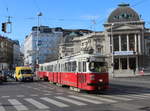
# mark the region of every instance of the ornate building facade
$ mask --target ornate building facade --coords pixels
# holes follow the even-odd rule
[[[109,16],[106,23],[104,23],[104,25],[105,31],[99,32],[95,32],[84,35],[77,36],[72,38],[73,39],[69,38],[66,40],[70,40],[68,47],[66,44],[65,49],[66,49],[70,47],[72,48],[70,55],[74,53],[89,53],[90,50],[93,53],[98,53],[104,55],[107,59],[108,67],[110,75],[115,76],[120,76],[133,75],[138,74],[140,70],[150,71],[150,61],[149,63],[150,57],[150,29],[145,28],[145,21],[141,20],[140,16],[136,11],[131,8],[129,4],[119,4],[118,6]],[[64,52],[60,50],[60,55],[64,55],[65,57],[65,50]],[[64,45],[60,45],[60,49],[65,47],[61,47]]]
[[[146,54],[147,50],[145,44],[146,39],[148,39],[148,37],[150,34],[146,29],[145,31],[145,23],[144,21],[140,19],[140,17],[137,12],[130,7],[129,4],[120,4],[110,15],[108,18],[107,23],[104,24],[106,36],[107,40],[109,40],[109,44],[107,49],[109,49],[110,53],[109,63],[111,63],[111,71],[110,71],[114,76],[120,74],[136,74],[141,70],[146,67],[150,66],[150,65],[144,62],[146,58],[146,56],[148,60],[149,56],[150,55]],[[147,44],[150,42],[146,41],[148,42]]]
[[[0,70],[8,70],[13,68],[13,41],[5,37],[1,36],[0,37]]]

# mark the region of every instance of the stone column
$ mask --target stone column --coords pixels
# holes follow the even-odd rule
[[[121,51],[121,35],[117,35],[119,36],[119,51]]]
[[[127,36],[127,51],[129,51],[129,35],[127,34],[126,38]]]
[[[134,37],[135,39],[135,52],[137,52],[137,37],[135,33]]]
[[[141,53],[141,37],[139,33],[138,35],[138,51],[140,55]]]

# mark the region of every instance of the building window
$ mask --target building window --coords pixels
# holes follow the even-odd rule
[[[117,70],[119,69],[119,58],[115,58],[114,61],[114,69]]]
[[[118,36],[114,36],[113,39],[114,51],[119,51],[119,37]]]
[[[122,35],[121,38],[121,51],[127,51],[127,36],[126,35]]]
[[[120,60],[121,68],[123,69],[127,69],[127,58],[121,58]]]
[[[134,34],[130,34],[129,37],[129,50],[131,51],[135,51],[135,41]]]
[[[102,48],[97,48],[97,53],[102,53]]]

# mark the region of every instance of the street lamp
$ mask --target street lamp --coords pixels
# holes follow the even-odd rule
[[[40,21],[39,20],[41,15],[42,17],[42,15],[41,11],[39,14],[38,12],[37,19],[37,38],[36,45],[37,49],[36,56],[36,65],[40,64],[39,63],[39,25],[40,27],[39,23]]]
[[[111,60],[112,64],[111,62],[112,68],[112,75],[114,78],[114,52],[113,54],[114,50],[113,52],[114,48],[113,37],[113,29],[112,29],[114,25],[114,23],[112,23],[111,26],[111,44],[112,56],[112,62]]]

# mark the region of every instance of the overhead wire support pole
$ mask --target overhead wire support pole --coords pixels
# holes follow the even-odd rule
[[[41,15],[42,17],[42,13],[40,12],[37,16],[37,36],[36,49],[37,47],[36,56],[36,63],[38,66],[39,62],[39,32],[40,22],[39,24],[40,20],[39,21],[40,17]]]
[[[112,56],[112,65],[111,63],[112,67],[112,75],[114,78],[114,47],[113,34],[113,29],[114,23],[112,23],[111,26],[111,44]]]

